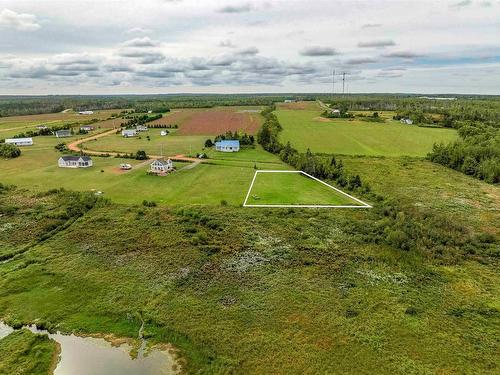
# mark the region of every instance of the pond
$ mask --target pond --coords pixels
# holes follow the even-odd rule
[[[60,375],[107,375],[111,374],[130,375],[135,374],[172,375],[180,372],[175,357],[166,350],[151,349],[147,355],[142,354],[145,346],[145,340],[143,340],[137,359],[130,358],[131,345],[124,344],[117,347],[102,338],[83,337],[58,333],[52,334],[47,331],[37,329],[34,325],[24,327],[35,333],[46,334],[61,345],[60,360],[53,374]],[[11,333],[14,329],[0,321],[0,339]]]

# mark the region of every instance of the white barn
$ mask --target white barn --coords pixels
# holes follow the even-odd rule
[[[225,152],[238,152],[240,149],[240,144],[239,140],[223,140],[215,143],[215,145],[216,151]]]
[[[150,171],[153,173],[161,174],[169,172],[173,170],[173,163],[171,159],[156,159],[151,163],[150,167]]]
[[[61,156],[58,160],[58,166],[62,168],[86,168],[91,167],[93,166],[93,162],[90,156]]]
[[[137,130],[135,129],[123,129],[121,133],[123,137],[127,138],[128,137],[133,137],[137,136]]]
[[[33,145],[33,139],[31,138],[13,138],[9,139],[5,139],[5,143],[9,144],[13,144],[17,146],[28,146]]]

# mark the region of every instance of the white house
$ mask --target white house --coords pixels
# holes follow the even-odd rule
[[[340,110],[338,109],[333,109],[332,112],[333,114],[341,116],[340,115]]]
[[[87,111],[80,111],[79,114],[82,115],[90,115],[94,113],[94,112],[89,110]]]
[[[216,151],[227,152],[238,152],[240,149],[240,144],[239,140],[223,140],[215,143],[215,145]]]
[[[55,133],[56,137],[59,138],[66,137],[70,137],[71,135],[71,130],[69,129],[65,129],[61,130],[57,130]]]
[[[401,123],[411,125],[413,124],[413,121],[409,118],[402,118],[400,121]]]
[[[9,144],[13,144],[17,146],[28,146],[33,145],[33,139],[31,138],[13,138],[9,139],[5,139],[5,143]]]
[[[128,137],[133,137],[137,136],[137,130],[135,129],[123,129],[121,133],[123,137],[127,138]]]
[[[286,99],[285,98],[284,103],[293,103],[297,101],[293,99],[292,99]]]
[[[173,163],[171,159],[156,159],[151,163],[150,167],[150,171],[153,173],[161,174],[166,173],[173,170]]]
[[[62,168],[86,168],[91,167],[93,166],[93,162],[90,156],[61,156],[58,160],[58,166]]]
[[[148,129],[148,127],[144,125],[138,125],[137,124],[136,129],[138,132],[147,131]]]

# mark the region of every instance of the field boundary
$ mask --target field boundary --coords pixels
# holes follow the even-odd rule
[[[257,207],[280,208],[372,208],[372,206],[365,202],[313,176],[303,171],[287,170],[259,170],[255,172],[255,173],[249,188],[244,202],[242,207]],[[313,205],[291,204],[248,204],[247,202],[249,197],[258,173],[299,173],[304,175],[316,181],[317,181],[341,194],[342,194],[361,204],[359,205]]]

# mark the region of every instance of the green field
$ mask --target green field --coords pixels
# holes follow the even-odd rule
[[[82,147],[91,150],[126,153],[129,152],[134,152],[138,150],[144,150],[147,154],[156,155],[161,155],[163,149],[163,155],[173,155],[182,154],[191,155],[202,151],[206,140],[209,136],[179,136],[175,135],[175,130],[170,129],[170,134],[166,136],[161,136],[159,132],[163,129],[154,129],[152,128],[147,131],[140,133],[138,137],[123,138],[120,134],[107,136],[99,139],[87,142]]]
[[[5,337],[0,339],[0,374],[6,374],[29,375],[46,375],[52,373],[57,362],[58,348],[57,343],[46,335],[32,334],[27,328],[13,332]]]
[[[246,203],[250,205],[346,205],[359,206],[360,204],[352,199],[340,193],[301,173],[292,173],[266,172],[264,173],[257,173]]]
[[[289,142],[302,153],[309,149],[314,152],[353,155],[384,156],[424,156],[431,151],[433,143],[447,142],[457,138],[456,130],[450,129],[434,129],[400,124],[398,121],[390,120],[384,123],[374,123],[358,120],[338,119],[330,120],[320,117],[321,111],[299,110],[276,110],[276,114],[284,130],[280,135],[282,142]]]
[[[63,187],[67,189],[82,191],[101,191],[105,196],[117,202],[136,204],[140,203],[145,199],[164,204],[219,204],[222,199],[233,205],[241,205],[255,171],[254,166],[265,169],[283,169],[287,168],[277,157],[264,151],[259,147],[252,149],[244,149],[236,154],[211,153],[214,159],[190,169],[181,170],[188,163],[174,162],[179,171],[164,177],[151,176],[146,174],[149,164],[130,159],[93,157],[94,166],[86,169],[77,169],[59,168],[56,163],[61,154],[53,149],[54,145],[61,141],[53,137],[36,137],[34,146],[24,147],[22,155],[18,158],[9,160],[0,160],[0,174],[2,182],[15,185],[37,191]],[[140,166],[126,173],[120,172],[118,168],[122,162]],[[134,143],[134,138],[126,140]]]

